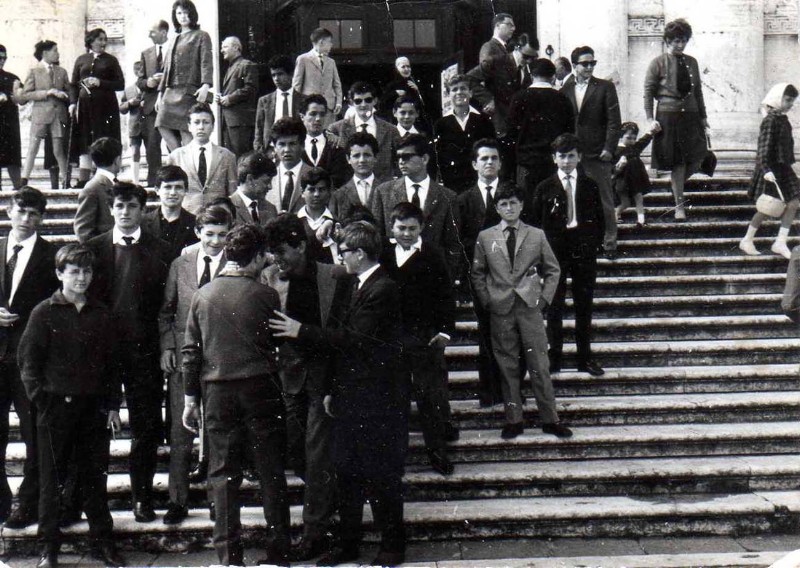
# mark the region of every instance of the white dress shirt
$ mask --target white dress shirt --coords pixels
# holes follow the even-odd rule
[[[398,242],[395,247],[396,262],[398,267],[402,267],[416,252],[421,250],[422,244],[422,239],[418,237],[418,240],[407,250],[402,247]],[[392,241],[396,242],[393,238]]]
[[[470,116],[474,114],[479,116],[481,113],[470,105],[469,111],[463,119],[454,113],[452,109],[444,114],[443,117],[452,115],[456,120],[463,132],[464,130],[465,132]]]
[[[374,186],[375,178],[374,174],[372,174],[363,180],[357,176],[353,176],[353,182],[362,205],[367,206],[372,191]]]
[[[196,170],[199,171],[199,165],[200,149],[201,147],[205,149],[206,173],[207,179],[210,174],[210,170],[213,157],[213,145],[210,141],[205,144],[201,145],[194,140],[192,140],[189,145],[192,158],[192,162]]]
[[[252,215],[251,204],[254,200],[248,197],[241,189],[237,189],[236,193],[241,199],[252,221]]]
[[[377,264],[362,273],[357,276],[359,282],[358,285],[358,289],[360,289],[369,277],[376,271],[380,268],[380,264]]]
[[[396,125],[397,130],[401,138],[404,137],[409,134],[419,134],[419,132],[413,124],[411,129],[407,130],[405,128],[398,124],[399,125]]]
[[[576,200],[577,178],[577,173],[574,169],[569,175],[559,169],[557,173],[565,192],[567,191],[567,177],[569,176],[570,180],[572,200],[573,204],[573,219],[568,219],[567,228],[577,228],[577,205]]]
[[[101,168],[97,168],[96,170],[96,174],[98,174],[106,178],[113,183],[116,178],[115,174],[108,170]]]
[[[323,132],[316,136],[306,135],[305,140],[305,151],[310,160],[313,162],[315,166],[319,163],[319,159],[321,158],[323,150],[326,144],[326,139]],[[315,140],[317,141],[316,145],[318,154],[317,155],[317,159],[318,160],[314,161],[312,155],[312,149],[314,145],[311,140]]]
[[[582,83],[578,82],[576,77],[575,84],[575,89],[574,89],[577,108],[579,112],[580,110],[585,96],[589,81]]]
[[[280,118],[284,118],[283,111],[283,99],[284,101],[283,93],[289,93],[287,98],[289,111],[291,117],[291,112],[293,100],[292,88],[287,91],[281,91],[280,89],[276,89],[275,106],[275,121],[279,120]]]
[[[224,250],[222,250],[216,255],[209,255],[201,248],[198,252],[196,265],[197,277],[197,282],[199,283],[205,269],[206,264],[204,259],[207,255],[211,260],[210,267],[210,273],[212,281],[217,271],[223,256]]]
[[[499,182],[499,177],[491,182],[486,182],[479,179],[477,183],[485,206],[488,208],[488,205],[486,191],[486,187],[490,185],[491,189],[490,192],[493,199],[494,199],[496,194]]]
[[[362,132],[361,125],[366,124],[368,133],[377,138],[377,125],[374,116],[371,116],[368,121],[362,121],[358,115],[356,114],[354,118],[354,122],[356,130],[356,132]]]
[[[412,202],[412,199],[415,192],[412,185],[416,184],[420,186],[418,194],[419,196],[420,208],[424,210],[430,184],[430,177],[426,175],[426,178],[418,182],[413,182],[407,177],[404,178],[407,197],[407,202]]]
[[[326,221],[335,221],[334,216],[327,207],[323,213],[316,219],[312,219],[309,215],[307,210],[307,206],[303,205],[297,213],[297,217],[301,219],[305,219],[312,231],[316,232]],[[335,240],[329,235],[325,240],[321,242],[323,248],[328,248],[334,260],[338,257],[338,246]]]
[[[9,305],[12,303],[19,284],[29,261],[37,238],[37,233],[34,232],[31,236],[22,241],[16,241],[12,233],[8,235],[6,255],[6,263],[13,255],[14,247],[18,245],[24,247],[17,253],[17,260],[14,272],[12,276],[12,285],[8,301]]]
[[[141,237],[142,232],[141,227],[137,228],[132,234],[128,235],[123,234],[116,226],[112,230],[112,240],[113,244],[117,245],[128,246],[124,239],[128,237],[133,237],[133,242],[132,240],[131,245],[138,243]]]
[[[294,185],[293,190],[293,194],[299,190],[299,183],[300,171],[302,167],[302,159],[290,170],[287,170],[283,164],[279,162],[278,169],[278,208],[280,211],[280,205],[282,204],[283,200],[284,189],[287,181],[287,171],[292,171],[292,178]]]

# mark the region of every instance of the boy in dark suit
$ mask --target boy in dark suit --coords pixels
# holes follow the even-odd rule
[[[525,359],[532,382],[543,431],[561,437],[571,437],[572,431],[558,421],[553,389],[548,369],[547,342],[542,312],[552,300],[560,273],[558,263],[542,231],[521,222],[520,217],[523,205],[521,191],[515,186],[508,185],[496,193],[496,209],[502,220],[499,224],[480,233],[476,244],[473,262],[472,281],[479,301],[490,313],[493,351],[503,374],[502,388],[506,419],[501,435],[505,439],[515,438],[523,432],[523,403],[520,393],[520,345],[524,347]]]
[[[331,180],[329,174],[324,169],[313,167],[301,176],[301,185],[305,204],[297,213],[297,217],[302,220],[308,239],[308,256],[315,261],[330,264],[335,263],[338,258],[337,244],[329,234],[329,229],[335,220],[328,206],[331,195]]]
[[[254,141],[254,150],[265,152],[271,144],[271,130],[274,123],[281,118],[298,117],[302,94],[292,89],[292,78],[294,66],[290,58],[285,55],[276,55],[269,60],[267,64],[276,90],[258,99],[256,114]]]
[[[142,230],[141,225],[147,196],[143,188],[127,182],[116,182],[108,201],[114,220],[114,228],[86,243],[97,257],[97,266],[90,290],[92,296],[109,306],[117,320],[116,331],[122,339],[120,348],[122,372],[121,380],[124,385],[132,438],[129,462],[134,516],[137,522],[151,522],[156,518],[152,502],[153,477],[155,473],[159,440],[163,440],[161,411],[163,395],[162,374],[159,369],[158,312],[162,300],[170,251],[167,243]]]
[[[271,186],[272,180],[277,172],[275,165],[263,152],[251,152],[241,157],[238,163],[239,188],[230,198],[236,210],[234,224],[253,223],[263,225],[277,216],[277,209],[265,197]]]
[[[403,356],[406,369],[410,374],[415,398],[422,424],[422,429],[429,460],[434,470],[443,475],[450,475],[454,468],[447,455],[446,441],[458,439],[458,432],[450,422],[450,409],[447,387],[448,374],[444,351],[455,329],[455,300],[446,262],[440,249],[429,243],[423,243],[421,237],[423,214],[420,208],[408,202],[402,202],[394,207],[390,218],[395,247],[385,248],[381,256],[381,265],[398,285],[400,291],[403,326]]]
[[[33,308],[52,294],[58,287],[54,269],[55,247],[36,233],[46,211],[47,200],[39,190],[24,186],[10,197],[6,212],[11,222],[11,230],[7,238],[0,240],[0,348],[0,477],[0,519],[4,520],[7,528],[19,529],[36,522],[38,517],[39,481],[36,424],[36,405],[31,403],[25,393],[17,362],[17,348]],[[9,410],[13,401],[19,419],[21,435],[27,449],[22,483],[18,491],[18,507],[9,517],[12,495],[6,478],[5,457],[9,433]]]
[[[142,224],[142,228],[168,243],[171,252],[170,260],[178,257],[182,249],[197,242],[197,237],[195,233],[195,216],[182,207],[184,197],[188,188],[188,175],[178,166],[169,165],[159,169],[155,179],[155,186],[160,199],[159,207],[145,214]]]
[[[306,134],[303,144],[303,160],[309,167],[319,167],[328,171],[335,187],[339,187],[345,183],[352,173],[346,159],[345,150],[341,147],[337,136],[329,132],[324,131],[325,119],[327,112],[327,104],[325,98],[318,94],[313,94],[304,98],[300,106],[300,117],[306,129]]]
[[[604,218],[600,193],[596,183],[577,168],[581,158],[578,138],[571,134],[562,134],[553,141],[554,160],[558,168],[557,173],[539,184],[536,189],[531,216],[533,224],[544,231],[561,267],[561,276],[548,312],[548,330],[550,346],[550,372],[560,372],[562,363],[563,339],[563,315],[567,277],[571,276],[575,315],[577,355],[577,370],[596,376],[604,375],[604,370],[591,358],[591,328],[593,293],[596,277],[597,256],[602,244],[604,229]]]
[[[353,171],[353,177],[333,193],[329,206],[332,213],[336,219],[345,219],[349,217],[352,210],[355,206],[361,206],[371,210],[373,206],[376,190],[387,179],[377,177],[374,172],[374,166],[379,148],[377,140],[368,133],[356,133],[350,139],[346,147],[346,158]]]

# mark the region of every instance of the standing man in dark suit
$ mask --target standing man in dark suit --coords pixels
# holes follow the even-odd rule
[[[295,215],[304,204],[300,179],[311,167],[302,161],[303,145],[306,134],[305,126],[299,118],[281,118],[275,123],[271,132],[271,136],[278,162],[277,174],[272,181],[272,187],[267,195],[267,200],[280,212],[287,211]]]
[[[442,248],[450,271],[450,277],[455,283],[461,275],[463,249],[459,240],[455,217],[455,192],[433,181],[428,175],[427,166],[431,156],[431,144],[423,135],[409,135],[397,148],[397,158],[403,178],[384,183],[378,188],[373,207],[378,229],[387,236],[391,237],[391,212],[398,203],[407,201],[413,203],[424,211],[424,224],[422,230],[422,239]]]
[[[159,199],[159,207],[145,214],[142,224],[144,229],[167,243],[170,250],[170,261],[179,256],[184,248],[197,242],[197,237],[195,233],[195,217],[181,206],[188,187],[188,175],[178,166],[168,165],[159,169],[156,176],[155,184]]]
[[[276,55],[269,60],[267,65],[276,90],[258,99],[255,124],[254,149],[258,151],[265,151],[271,144],[271,130],[274,123],[281,118],[298,117],[300,104],[302,96],[299,92],[292,89],[292,78],[294,67],[290,58],[285,55]]]
[[[340,544],[320,558],[318,565],[329,566],[358,560],[361,539],[363,507],[367,492],[376,526],[381,534],[380,550],[372,565],[393,566],[403,563],[405,553],[402,478],[408,441],[408,386],[400,363],[401,301],[397,285],[378,263],[383,238],[374,226],[364,221],[355,221],[342,230],[339,251],[348,273],[357,277],[340,282],[337,287],[330,325],[325,328],[300,322],[280,313],[269,322],[277,337],[296,338],[300,344],[332,347],[336,354],[332,379],[327,388],[323,403],[327,414],[333,418],[333,442],[339,516]]]
[[[108,306],[117,318],[117,329],[121,338],[122,378],[129,415],[132,441],[129,462],[134,517],[137,522],[152,522],[155,518],[152,500],[153,477],[155,473],[159,440],[163,440],[162,417],[163,381],[159,366],[159,346],[158,317],[167,275],[169,248],[165,242],[142,230],[141,225],[147,196],[143,188],[127,182],[116,182],[108,202],[114,218],[114,228],[86,243],[96,254],[97,266],[89,293]]]
[[[347,219],[352,212],[354,207],[359,206],[372,210],[378,187],[388,179],[375,176],[374,167],[379,148],[377,140],[370,134],[361,132],[353,134],[346,147],[346,154],[347,160],[353,172],[353,177],[333,193],[329,206],[331,212],[336,219]]]
[[[145,50],[141,54],[144,76],[137,80],[137,85],[143,94],[141,109],[142,118],[141,133],[145,146],[148,169],[148,187],[154,186],[156,174],[161,166],[161,133],[155,126],[157,113],[155,106],[158,95],[158,87],[163,76],[165,51],[165,44],[168,38],[169,24],[163,20],[159,20],[150,29],[149,36],[154,45]]]
[[[562,364],[563,338],[563,311],[565,302],[566,280],[568,276],[572,278],[571,288],[574,301],[577,355],[577,370],[595,376],[604,375],[602,367],[592,359],[591,348],[592,304],[597,268],[597,256],[601,246],[604,232],[604,218],[602,214],[600,194],[596,183],[576,167],[581,160],[579,139],[572,134],[562,134],[553,142],[554,160],[558,168],[558,172],[538,185],[533,204],[532,223],[544,231],[560,265],[561,271],[559,282],[547,314],[550,349],[550,372],[560,372]]]
[[[323,168],[329,173],[334,187],[338,187],[346,183],[352,172],[346,159],[345,149],[341,147],[338,136],[324,130],[325,118],[328,112],[326,100],[322,95],[313,94],[304,97],[300,107],[300,117],[306,129],[306,134],[303,146],[303,162],[309,166]]]
[[[39,190],[24,186],[11,196],[8,202],[7,214],[11,222],[11,230],[8,237],[0,240],[0,373],[0,516],[7,528],[20,529],[36,522],[38,518],[39,476],[36,437],[36,407],[28,400],[20,375],[17,359],[17,349],[31,312],[36,305],[51,295],[59,286],[55,273],[54,261],[56,248],[36,233],[45,213],[47,200]],[[18,416],[22,438],[26,447],[26,458],[23,471],[23,480],[18,491],[18,506],[9,517],[12,496],[6,476],[5,457],[9,434],[9,410],[13,401]]]
[[[573,74],[565,82],[561,90],[572,104],[576,119],[576,127],[575,132],[581,142],[581,166],[587,176],[593,179],[599,188],[604,215],[605,231],[603,246],[606,257],[612,260],[617,257],[617,228],[613,189],[611,182],[611,176],[613,168],[613,155],[619,140],[619,133],[621,125],[620,109],[616,88],[612,82],[593,77],[596,62],[593,49],[587,45],[573,49],[571,55]]]
[[[227,38],[222,42],[221,50],[223,57],[229,64],[223,80],[221,93],[217,94],[215,99],[221,108],[221,129],[223,136],[223,145],[234,153],[237,158],[241,156],[252,149],[258,87],[258,75],[256,65],[252,62],[242,57],[242,44],[238,37],[232,36]]]
[[[90,148],[90,156],[96,167],[96,173],[79,192],[77,208],[73,224],[74,231],[78,239],[82,243],[111,229],[114,223],[108,205],[108,199],[116,177],[121,169],[121,161],[122,145],[117,139],[105,137],[95,141]]]
[[[241,157],[238,163],[239,188],[230,198],[236,210],[234,224],[254,223],[264,226],[271,219],[277,217],[277,210],[265,197],[271,186],[273,177],[277,174],[277,169],[272,161],[263,152],[251,152]]]

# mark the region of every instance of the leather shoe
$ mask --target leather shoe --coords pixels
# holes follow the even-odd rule
[[[617,259],[618,257],[618,253],[616,249],[612,250],[606,250],[604,253],[605,258],[612,261]]]
[[[434,471],[444,476],[450,476],[454,471],[454,466],[445,453],[436,451],[428,452],[429,461]]]
[[[113,544],[108,543],[97,546],[91,548],[91,557],[98,560],[106,566],[112,568],[121,567],[126,565],[125,559],[120,556]]]
[[[189,474],[188,478],[190,483],[196,484],[205,482],[207,478],[208,468],[208,462],[205,460],[201,460],[198,464]]]
[[[359,555],[359,548],[356,546],[337,546],[321,556],[317,561],[316,566],[334,566],[345,563],[358,561]]]
[[[136,502],[133,509],[134,517],[136,522],[147,523],[154,521],[156,517],[156,514],[151,503],[143,502]]]
[[[506,439],[511,439],[515,438],[520,435],[524,432],[524,427],[522,423],[505,424],[503,427],[501,433],[501,438]]]
[[[49,551],[42,554],[35,568],[56,568],[58,565],[58,553]]]
[[[560,423],[551,423],[547,424],[543,424],[542,427],[543,432],[547,434],[552,434],[560,438],[567,438],[572,437],[573,434],[570,428]]]
[[[171,502],[168,505],[167,511],[163,518],[163,523],[166,525],[174,525],[180,523],[188,517],[188,507]]]
[[[37,522],[38,516],[35,511],[28,507],[23,506],[19,506],[12,512],[5,522],[5,528],[17,530],[25,528]]]
[[[380,551],[371,564],[372,566],[391,567],[397,566],[403,564],[405,559],[404,552],[398,552]]]
[[[604,373],[604,371],[600,365],[594,361],[589,361],[585,363],[578,365],[577,370],[580,372],[584,372],[589,374],[592,376],[602,376]]]
[[[315,538],[303,537],[291,550],[289,554],[289,559],[293,562],[305,562],[311,559],[322,555],[324,551],[328,549],[328,543],[326,538]]]

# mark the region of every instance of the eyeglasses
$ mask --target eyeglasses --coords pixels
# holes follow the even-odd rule
[[[338,249],[338,253],[340,257],[342,257],[348,252],[354,252],[358,250],[358,249],[345,248],[341,246]]]
[[[353,103],[358,105],[359,104],[365,103],[369,104],[373,102],[374,101],[374,97],[369,96],[371,97],[355,98],[353,99]]]
[[[578,65],[585,67],[594,67],[596,66],[598,62],[597,60],[592,60],[594,61],[579,62],[575,64]]]
[[[414,153],[407,153],[403,152],[405,153],[397,153],[395,158],[399,161],[411,160],[413,158],[418,156],[418,154]]]

